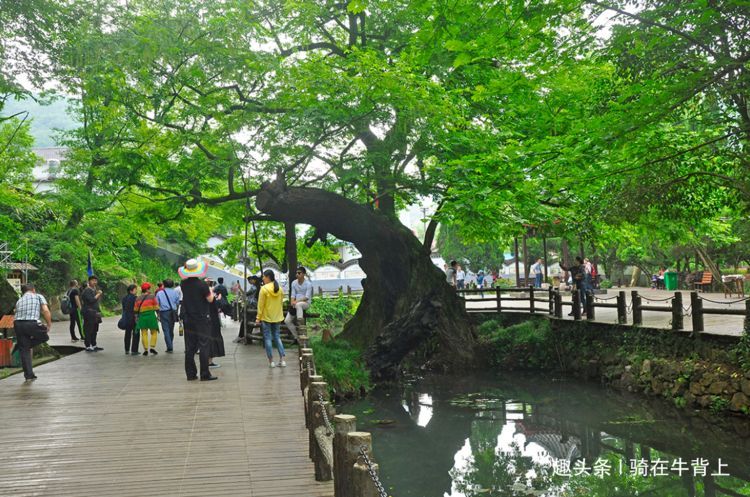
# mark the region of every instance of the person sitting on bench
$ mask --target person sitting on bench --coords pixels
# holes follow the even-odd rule
[[[285,319],[286,324],[295,339],[297,338],[297,330],[294,322],[296,317],[297,323],[301,323],[304,316],[304,311],[308,309],[312,300],[313,291],[313,287],[309,280],[305,279],[306,273],[306,269],[301,266],[296,271],[296,279],[292,282],[290,296],[290,301],[289,310]]]

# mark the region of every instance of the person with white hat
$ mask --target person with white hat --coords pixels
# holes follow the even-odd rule
[[[206,282],[202,280],[206,275],[208,267],[204,261],[196,259],[189,259],[184,266],[178,269],[178,273],[183,281],[181,285],[183,295],[182,300],[182,310],[184,326],[185,346],[185,370],[188,382],[199,379],[194,356],[199,350],[200,380],[205,381],[215,380],[218,378],[210,374],[209,367],[209,360],[211,333],[211,324],[209,314],[209,305],[214,299],[213,293]]]

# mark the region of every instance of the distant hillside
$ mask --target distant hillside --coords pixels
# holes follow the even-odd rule
[[[3,115],[11,115],[23,111],[29,111],[31,120],[31,133],[35,140],[35,147],[49,147],[56,146],[54,138],[55,130],[69,130],[77,127],[77,123],[66,112],[67,103],[63,100],[57,100],[49,105],[42,105],[29,98],[20,101],[12,100],[8,101],[3,109]]]

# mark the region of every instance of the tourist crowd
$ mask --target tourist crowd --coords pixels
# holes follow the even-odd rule
[[[165,353],[174,353],[175,326],[185,341],[185,372],[188,380],[208,381],[217,379],[209,369],[221,367],[213,360],[225,355],[222,327],[222,315],[240,321],[240,335],[236,341],[243,340],[247,329],[261,328],[269,368],[286,367],[285,352],[280,336],[281,324],[285,323],[296,340],[298,323],[302,320],[312,301],[313,289],[304,267],[299,267],[292,283],[288,311],[284,314],[284,293],[272,270],[266,270],[260,276],[250,275],[245,290],[238,280],[232,285],[231,292],[235,305],[230,302],[230,293],[221,277],[215,281],[207,277],[208,266],[203,260],[191,259],[178,269],[179,283],[169,278],[155,285],[149,282],[129,285],[121,301],[122,313],[117,325],[124,333],[124,350],[126,355],[140,355],[139,344],[143,347],[142,356],[158,355],[157,347],[159,332],[164,336]],[[69,316],[68,329],[73,343],[83,339],[87,353],[104,351],[97,344],[97,336],[102,319],[101,304],[103,294],[96,276],[91,274],[83,287],[75,280],[70,281],[68,290],[61,300],[61,311]],[[47,300],[30,283],[22,286],[21,296],[16,305],[14,328],[25,378],[29,381],[36,379],[32,365],[32,347],[47,341],[53,324]],[[274,344],[278,354],[278,361],[273,360]],[[199,355],[199,368],[195,363],[195,355]]]

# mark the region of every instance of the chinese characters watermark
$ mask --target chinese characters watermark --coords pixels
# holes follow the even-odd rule
[[[653,460],[641,459],[631,459],[627,461],[620,460],[617,467],[613,467],[609,459],[598,458],[590,465],[586,459],[579,459],[572,463],[566,459],[552,459],[554,474],[558,476],[593,476],[601,478],[614,474],[647,477],[657,477],[674,475],[679,476],[690,474],[697,477],[702,476],[729,477],[728,466],[720,457],[715,465],[705,458],[696,458],[688,461],[681,458],[670,460],[658,458]]]

